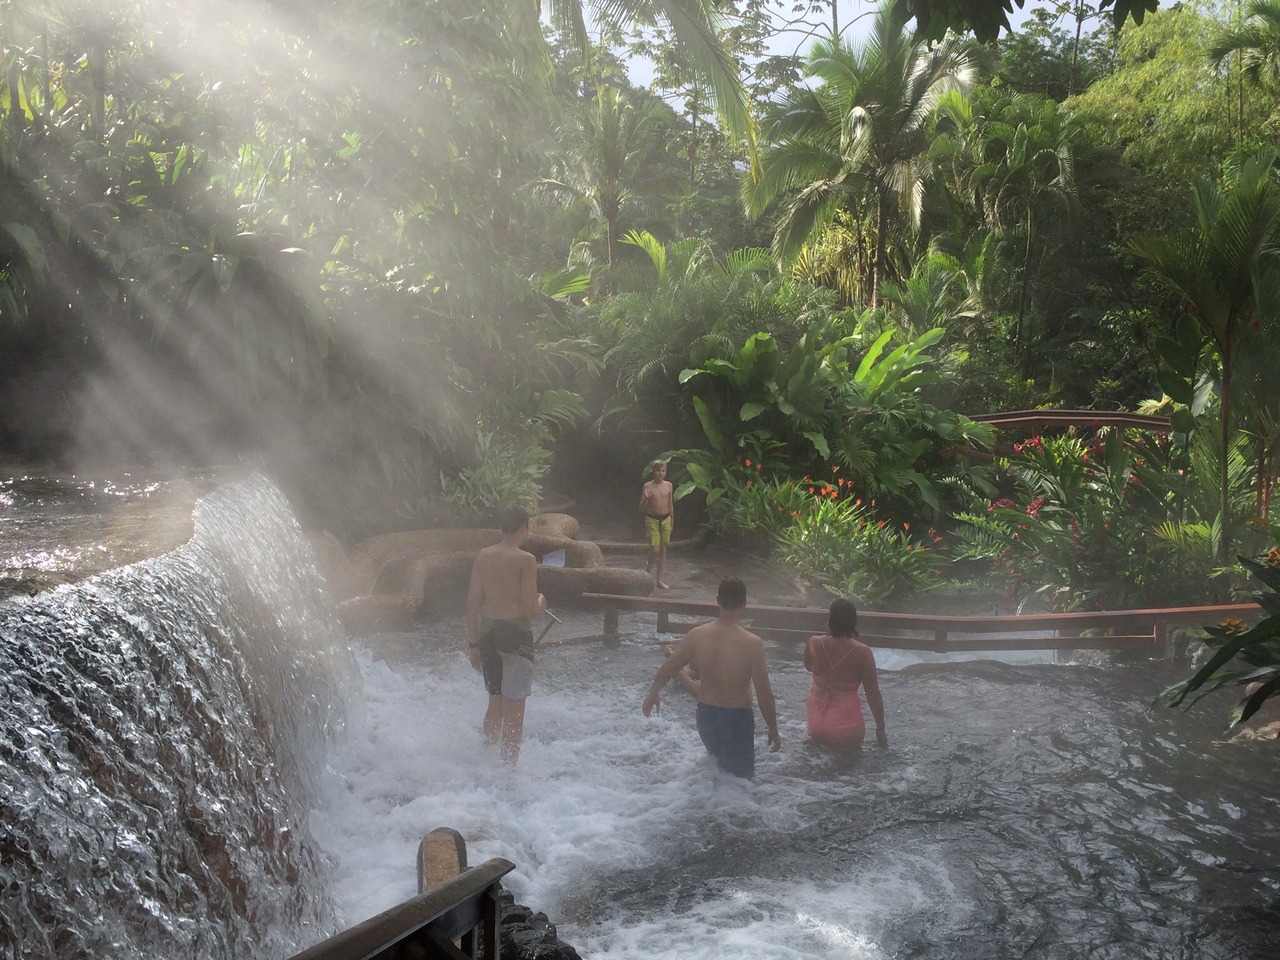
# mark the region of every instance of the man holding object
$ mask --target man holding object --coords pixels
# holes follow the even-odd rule
[[[534,556],[520,548],[528,536],[528,514],[518,506],[507,506],[500,514],[501,543],[480,550],[473,565],[466,605],[466,623],[469,640],[469,658],[474,669],[482,671],[490,700],[482,726],[488,744],[500,742],[503,761],[515,765],[522,740],[525,700],[531,691],[535,643],[530,622],[545,610],[545,598],[537,590],[537,562]]]

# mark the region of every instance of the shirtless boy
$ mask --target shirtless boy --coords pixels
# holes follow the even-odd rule
[[[535,557],[520,548],[528,536],[528,514],[518,506],[507,506],[500,515],[501,543],[480,550],[473,565],[466,604],[466,623],[469,640],[469,656],[473,668],[482,671],[489,699],[482,727],[488,744],[500,742],[503,761],[514,766],[520,749],[526,698],[532,690],[534,642],[530,621],[545,610],[545,599],[537,590],[537,563]]]
[[[659,669],[641,706],[645,717],[660,706],[660,690],[691,662],[698,673],[697,729],[708,752],[715,756],[720,768],[733,775],[749,779],[754,776],[754,716],[752,706],[752,688],[768,731],[770,752],[781,750],[781,740],[777,726],[775,701],[770,685],[762,639],[741,627],[741,616],[746,604],[746,587],[740,579],[726,577],[720,584],[717,598],[720,608],[718,620],[692,628]]]
[[[645,517],[646,531],[650,548],[646,562],[646,572],[655,567],[655,584],[660,589],[670,589],[664,578],[666,553],[674,522],[674,500],[672,483],[666,479],[667,462],[662,460],[655,460],[651,465],[651,477],[643,486],[639,506]]]

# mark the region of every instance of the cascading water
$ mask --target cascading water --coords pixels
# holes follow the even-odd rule
[[[1036,656],[969,662],[880,651],[891,747],[851,765],[804,746],[803,705],[808,679],[794,648],[769,646],[785,750],[759,758],[758,781],[746,785],[713,772],[693,731],[691,700],[671,688],[660,716],[644,720],[638,705],[660,658],[660,639],[642,625],[621,644],[542,651],[519,766],[513,775],[483,743],[478,726],[487,698],[463,651],[462,623],[440,618],[415,633],[362,640],[350,661],[307,549],[281,495],[257,479],[220,488],[199,504],[193,540],[161,556],[0,607],[0,957],[280,958],[414,895],[416,844],[434,826],[454,826],[468,838],[472,863],[503,855],[518,865],[505,882],[518,899],[552,915],[563,936],[591,960],[719,960],[725,958],[868,960],[1075,960],[1272,960],[1280,937],[1280,809],[1274,742],[1221,742],[1222,703],[1188,713],[1147,707],[1186,667],[1155,661],[1109,666],[1038,662]],[[599,617],[563,612],[559,637],[597,632]]]
[[[333,922],[323,864],[307,825],[309,800],[330,733],[343,723],[339,689],[351,689],[352,665],[310,552],[283,496],[264,479],[249,479],[221,486],[195,508],[195,536],[176,550],[34,595],[0,600],[0,956],[25,958],[126,957],[281,957],[332,932]]]

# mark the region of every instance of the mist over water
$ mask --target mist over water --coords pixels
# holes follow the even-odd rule
[[[1249,958],[1273,956],[1280,929],[1280,879],[1275,744],[1219,740],[1222,714],[1206,704],[1190,715],[1147,704],[1179,671],[1158,661],[1108,667],[1028,662],[923,662],[908,653],[880,652],[891,750],[869,750],[859,762],[831,757],[804,744],[803,702],[809,680],[796,651],[774,645],[769,650],[785,748],[771,756],[758,735],[757,780],[749,785],[721,775],[708,763],[693,726],[693,702],[673,685],[657,718],[643,719],[639,703],[660,658],[660,639],[642,629],[614,648],[595,645],[543,650],[518,771],[510,778],[478,734],[486,696],[461,649],[462,623],[449,621],[418,634],[375,637],[357,647],[366,696],[352,716],[351,738],[330,760],[337,777],[311,822],[334,865],[335,894],[344,923],[354,923],[414,894],[415,846],[430,828],[452,825],[468,838],[472,863],[503,855],[518,865],[506,883],[518,899],[546,912],[585,958],[829,957],[860,958],[1125,957]],[[573,636],[598,630],[598,618],[574,614],[553,636]]]
[[[263,480],[222,487],[197,507],[192,542],[159,556],[0,607],[0,957],[283,957],[414,895],[416,846],[427,831],[446,824],[467,836],[472,863],[503,855],[518,865],[506,884],[521,901],[546,912],[586,958],[658,958],[1272,958],[1280,933],[1275,743],[1219,740],[1225,704],[1206,703],[1190,714],[1147,706],[1185,668],[1153,661],[1103,667],[1049,663],[1039,654],[969,662],[880,651],[891,748],[849,762],[806,747],[802,706],[809,682],[796,649],[769,646],[785,749],[769,756],[760,739],[755,783],[721,776],[707,760],[693,727],[693,701],[671,687],[659,716],[644,720],[638,705],[662,654],[644,616],[623,619],[632,632],[621,644],[544,648],[515,776],[480,741],[484,688],[463,654],[461,621],[444,618],[418,631],[344,645],[305,543],[283,497]],[[599,615],[569,614],[551,639],[598,633]]]

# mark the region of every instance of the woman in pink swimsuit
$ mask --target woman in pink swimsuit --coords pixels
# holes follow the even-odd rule
[[[864,687],[867,701],[877,726],[877,741],[880,746],[887,746],[882,698],[880,693],[874,656],[870,648],[857,639],[857,610],[849,600],[837,599],[831,603],[827,635],[812,636],[807,643],[804,656],[805,667],[814,675],[807,703],[808,735],[819,744],[839,750],[858,750],[862,747],[866,732],[858,688]]]

